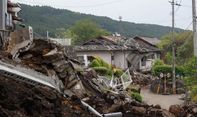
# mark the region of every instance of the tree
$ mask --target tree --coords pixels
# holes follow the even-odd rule
[[[87,19],[83,20],[81,20],[75,23],[74,26],[73,26],[66,31],[70,32],[73,44],[79,44],[88,40],[95,38],[99,36],[105,35],[109,35],[110,33],[107,31],[101,28],[99,25],[92,21]]]
[[[179,65],[181,65],[187,61],[188,61],[188,59],[192,57],[193,52],[192,33],[191,31],[184,31],[186,32],[179,33],[175,33],[175,43],[176,47],[175,49],[176,59],[176,63]],[[164,54],[163,55],[164,59],[163,57],[165,63],[167,64],[171,64],[172,60],[172,43],[171,34],[169,34],[164,36],[163,36],[161,40],[161,43],[157,46],[159,46],[161,50],[162,49]]]

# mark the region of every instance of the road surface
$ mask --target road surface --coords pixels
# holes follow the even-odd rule
[[[181,95],[160,95],[154,94],[148,89],[150,88],[142,88],[141,90],[141,94],[143,98],[143,101],[150,105],[154,105],[158,104],[162,107],[160,108],[166,109],[168,110],[170,106],[170,105],[179,104],[183,104],[183,101],[181,100],[179,100],[179,96]]]

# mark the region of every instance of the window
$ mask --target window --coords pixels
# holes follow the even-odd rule
[[[146,59],[147,61],[146,57],[143,57],[141,60],[141,66],[146,66]]]
[[[114,61],[114,55],[112,55],[111,58],[112,61]]]

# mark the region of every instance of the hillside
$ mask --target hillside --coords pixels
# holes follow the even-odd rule
[[[113,20],[107,17],[103,17],[91,15],[84,14],[70,11],[69,10],[57,9],[51,7],[45,6],[42,7],[38,6],[32,6],[22,4],[22,12],[20,12],[20,16],[24,19],[25,24],[33,26],[35,32],[43,36],[47,34],[46,33],[47,29],[50,33],[50,36],[54,37],[56,32],[67,29],[68,28],[73,25],[76,21],[83,19],[90,19],[94,21],[100,25],[103,28],[113,33],[116,32],[120,32],[126,36],[131,37],[137,35],[153,37],[158,37],[158,38],[170,32],[171,28],[169,27],[157,25],[147,24],[139,24],[128,22],[121,22],[121,23],[115,20]],[[181,29],[176,29],[177,32],[181,31]]]

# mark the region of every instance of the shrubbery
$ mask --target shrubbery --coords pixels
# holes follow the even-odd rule
[[[95,71],[101,75],[109,76],[113,76],[112,75],[114,72],[114,76],[119,77],[124,73],[123,70],[116,68],[112,68],[112,66],[104,61],[104,60],[99,57],[95,57],[95,59],[91,62],[89,66],[93,68]]]
[[[139,93],[135,92],[132,92],[131,95],[132,98],[139,102],[142,102],[142,97]]]
[[[98,74],[102,75],[106,75],[109,76],[107,75],[111,76],[112,75],[112,71],[105,67],[93,67],[93,68]]]
[[[197,85],[197,78],[191,77],[185,77],[183,80],[185,85],[189,87],[191,87],[195,85]]]
[[[114,75],[118,77],[119,77],[124,73],[123,70],[115,68],[114,71]]]
[[[195,76],[197,73],[197,57],[194,57],[190,59],[184,66],[185,73],[186,75],[191,77],[195,77]]]
[[[173,71],[172,66],[168,65],[158,65],[153,67],[153,71],[154,75],[159,76],[160,73],[165,73],[163,74],[172,73],[172,69]],[[184,68],[182,67],[178,67],[177,65],[175,72],[176,70],[176,75],[179,75],[184,76]]]
[[[193,85],[195,86],[192,86],[191,92],[191,96],[193,101],[197,102],[197,85]]]

